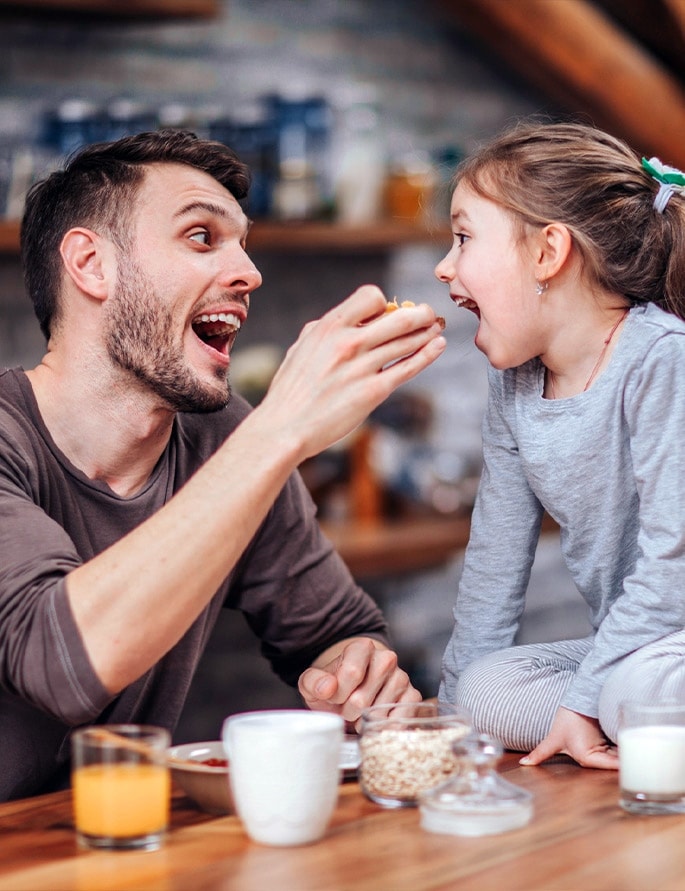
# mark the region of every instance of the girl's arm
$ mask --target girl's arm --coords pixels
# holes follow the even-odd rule
[[[515,371],[502,373],[489,368],[489,395],[483,426],[483,469],[473,514],[470,537],[454,610],[455,625],[444,656],[440,700],[453,701],[460,672],[477,657],[508,647],[513,643],[525,602],[525,595],[539,535],[543,509],[525,479],[516,443],[515,428],[510,419],[513,415],[513,379]]]
[[[621,588],[598,628],[593,647],[583,662],[562,701],[563,707],[595,717],[600,692],[610,673],[629,654],[685,626],[685,598],[681,595],[685,573],[685,383],[685,335],[671,335],[659,339],[626,385],[623,398],[630,452],[630,469],[638,495],[637,540],[619,540],[626,568]],[[617,525],[613,534],[620,536],[622,526]]]

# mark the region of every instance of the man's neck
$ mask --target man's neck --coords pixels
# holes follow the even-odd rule
[[[121,379],[95,380],[70,366],[64,370],[52,354],[48,353],[37,367],[27,372],[42,418],[55,443],[73,465],[80,469],[88,478],[104,482],[121,497],[132,496],[144,486],[169,440],[175,414],[152,404],[150,396]]]

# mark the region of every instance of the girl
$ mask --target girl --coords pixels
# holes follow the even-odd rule
[[[506,747],[529,753],[520,763],[535,764],[563,752],[585,767],[616,768],[617,711],[621,699],[685,698],[685,321],[685,176],[655,159],[641,161],[624,143],[597,129],[577,124],[519,125],[465,160],[457,170],[451,208],[454,244],[435,270],[455,303],[475,313],[479,321],[475,344],[489,358],[489,400],[483,424],[484,464],[455,610],[456,627],[444,655],[440,699],[468,707],[478,730],[498,737]],[[589,607],[594,633],[585,639],[513,647],[544,511],[559,523],[563,558]]]

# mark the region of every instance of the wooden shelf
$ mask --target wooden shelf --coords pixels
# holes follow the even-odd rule
[[[59,14],[65,13],[72,14],[95,15],[114,18],[153,17],[157,18],[178,17],[206,18],[215,16],[218,11],[218,0],[0,0],[0,12],[5,11],[21,12],[26,11]]]
[[[18,221],[0,220],[0,253],[7,254],[18,254],[19,250],[19,229],[20,225]]]
[[[470,516],[456,516],[452,517],[425,517],[392,522],[362,523],[353,521],[341,523],[322,523],[323,530],[347,564],[355,579],[362,579],[417,572],[437,567],[444,564],[467,545],[470,528]]]
[[[374,522],[347,521],[341,522],[321,522],[322,529],[345,561],[354,577],[359,580],[420,572],[443,566],[467,546],[469,538],[471,520],[470,515],[430,516],[400,519],[395,521],[381,520]],[[551,517],[544,513],[540,533],[558,535],[559,527]]]
[[[446,247],[450,236],[447,228],[421,226],[411,222],[385,220],[364,226],[346,226],[325,222],[277,222],[259,221],[254,223],[247,241],[251,250],[315,252],[348,252],[357,253],[391,249],[398,246],[415,243],[432,243]]]
[[[392,249],[403,244],[420,243],[434,244],[447,249],[450,236],[448,228],[426,227],[407,222],[383,221],[365,227],[347,227],[324,222],[286,223],[259,221],[252,226],[249,237],[249,246],[252,251],[326,253],[358,253]],[[19,221],[0,221],[0,254],[19,254]]]

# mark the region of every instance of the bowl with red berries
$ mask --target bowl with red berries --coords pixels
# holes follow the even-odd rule
[[[221,741],[206,741],[173,746],[168,749],[168,764],[171,770],[174,783],[202,810],[215,815],[234,813],[234,808],[230,786],[228,761]]]

